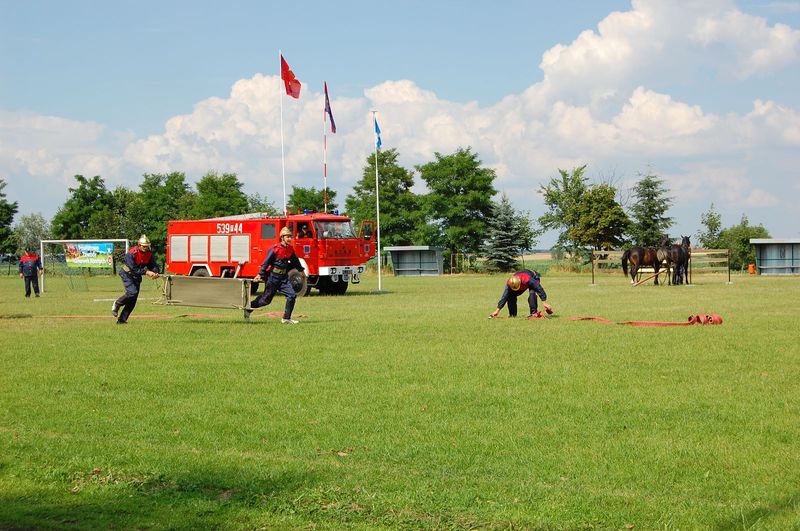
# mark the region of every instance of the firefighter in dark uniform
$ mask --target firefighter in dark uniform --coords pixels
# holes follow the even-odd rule
[[[136,245],[125,255],[125,262],[119,272],[126,292],[112,304],[112,315],[117,318],[117,324],[126,324],[129,317],[136,305],[138,298],[143,274],[154,279],[159,278],[159,270],[150,247],[150,240],[143,234],[138,240]]]
[[[36,297],[40,296],[38,277],[43,272],[41,261],[38,255],[30,249],[26,247],[24,255],[20,258],[19,265],[19,276],[24,279],[25,287],[25,297],[29,298],[31,294],[31,286]]]
[[[540,282],[540,276],[538,272],[529,270],[521,270],[513,275],[507,280],[505,289],[497,305],[497,308],[490,314],[490,318],[496,317],[507,302],[508,306],[509,317],[517,317],[517,297],[523,293],[526,289],[529,290],[528,302],[531,316],[542,316],[538,311],[537,296],[542,299],[542,303],[547,313],[552,313],[552,307],[547,301],[547,295]]]
[[[295,269],[303,273],[304,269],[296,255],[291,243],[292,237],[292,232],[287,226],[280,230],[280,242],[270,249],[254,281],[258,282],[265,280],[265,291],[251,303],[251,308],[257,308],[269,305],[277,291],[287,297],[282,322],[284,324],[298,324],[297,320],[292,320],[292,314],[296,299],[298,294],[289,280],[289,271]]]

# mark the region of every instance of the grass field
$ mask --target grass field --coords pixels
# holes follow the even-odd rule
[[[301,324],[292,328],[262,314],[246,324],[237,310],[154,306],[158,294],[150,281],[128,326],[115,326],[109,302],[122,291],[118,278],[91,278],[88,291],[71,291],[62,279],[49,279],[43,298],[25,300],[20,279],[0,277],[0,528],[143,529],[179,528],[268,529],[298,528],[729,529],[800,529],[800,348],[798,326],[800,279],[735,276],[729,286],[721,276],[695,276],[693,286],[631,288],[620,272],[590,285],[590,275],[549,274],[542,279],[557,314],[549,320],[486,319],[501,294],[504,277],[475,275],[404,279],[383,276],[384,294],[375,294],[378,279],[371,275],[344,297],[306,297],[296,304]],[[698,311],[723,315],[723,326],[643,328],[568,320],[568,316],[599,316],[614,320],[682,321]],[[268,310],[282,310],[283,299],[276,299]]]

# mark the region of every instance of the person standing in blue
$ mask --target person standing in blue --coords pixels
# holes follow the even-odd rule
[[[251,302],[251,308],[257,308],[269,305],[277,291],[286,297],[284,313],[281,322],[285,324],[299,324],[297,320],[292,320],[292,314],[296,299],[297,293],[289,280],[289,270],[296,269],[300,272],[304,271],[291,243],[292,239],[292,232],[288,227],[284,227],[279,234],[280,242],[271,248],[262,264],[258,274],[253,280],[257,282],[266,280],[264,292]]]
[[[43,272],[41,261],[38,255],[29,248],[26,248],[24,253],[19,262],[19,276],[24,279],[25,287],[25,297],[29,298],[31,294],[31,287],[37,299],[40,295],[38,276]]]
[[[112,304],[112,315],[117,318],[117,324],[126,324],[137,302],[143,275],[155,279],[159,277],[159,270],[150,247],[150,240],[143,234],[138,240],[136,245],[125,254],[125,261],[119,272],[124,287],[126,292]]]
[[[538,310],[537,297],[541,298],[543,305],[548,314],[553,312],[552,307],[547,301],[547,295],[540,281],[540,276],[538,272],[529,270],[521,270],[513,275],[507,280],[505,289],[497,305],[497,308],[490,314],[490,318],[495,318],[506,304],[508,304],[509,317],[517,317],[517,299],[526,289],[529,290],[528,302],[531,316],[539,316]]]

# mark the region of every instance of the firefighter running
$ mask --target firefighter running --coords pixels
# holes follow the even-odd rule
[[[135,246],[125,255],[125,262],[119,272],[126,292],[112,304],[112,315],[117,318],[117,324],[126,324],[129,317],[136,305],[138,298],[143,274],[154,279],[159,278],[159,270],[150,247],[150,240],[143,234]]]
[[[296,299],[298,294],[289,280],[289,271],[295,269],[303,273],[304,269],[296,255],[291,243],[292,233],[288,226],[280,230],[280,243],[273,246],[268,253],[266,258],[262,264],[258,274],[253,280],[257,282],[265,281],[265,291],[251,303],[251,308],[257,308],[269,305],[277,291],[286,297],[284,313],[281,322],[285,324],[298,324],[297,320],[292,320],[292,314]]]

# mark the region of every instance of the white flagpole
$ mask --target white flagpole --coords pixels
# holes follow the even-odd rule
[[[279,49],[279,67],[281,70],[281,76],[280,74],[281,83],[279,83],[280,114],[281,144],[282,179],[283,189],[283,209],[284,215],[288,214],[287,210],[286,199],[285,167],[284,156],[284,147],[283,124],[283,108],[282,103],[283,99],[282,94],[284,88],[280,86],[283,81],[282,76],[282,65],[281,61],[282,57],[282,51]]]
[[[378,269],[378,291],[382,291],[381,276],[381,242],[380,238],[381,234],[380,229],[379,189],[378,157],[377,135],[377,131],[375,131],[375,175],[376,207],[376,217],[377,247]],[[372,111],[373,117],[373,130],[375,130],[376,118],[376,111]]]
[[[327,214],[327,202],[328,198],[327,187],[327,138],[326,123],[327,119],[326,104],[326,92],[323,95],[323,189],[324,211]]]

